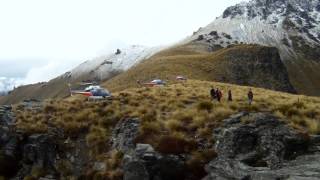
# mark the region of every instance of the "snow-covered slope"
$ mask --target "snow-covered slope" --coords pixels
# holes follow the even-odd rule
[[[121,52],[120,54],[114,53],[107,55],[101,56],[89,61],[84,62],[69,72],[66,73],[62,76],[71,78],[73,80],[78,80],[76,79],[87,77],[88,79],[103,80],[109,78],[116,72],[124,71],[128,69],[138,63],[142,60],[147,58],[151,56],[162,49],[159,47],[148,48],[143,46],[137,45],[132,45],[120,50]]]
[[[257,44],[278,47],[282,59],[286,65],[290,75],[292,83],[295,84],[299,92],[315,95],[320,95],[318,91],[320,87],[320,0],[252,0],[250,1],[241,3],[226,9],[222,16],[218,18],[210,24],[196,32],[184,42],[199,42],[206,43],[210,49],[216,46],[220,46],[225,47],[232,44]]]

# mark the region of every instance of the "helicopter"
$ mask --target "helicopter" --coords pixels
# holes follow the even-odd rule
[[[78,94],[83,95],[88,97],[88,100],[95,100],[106,99],[111,98],[111,94],[108,90],[103,88],[98,85],[91,85],[87,87],[83,90],[73,90],[72,91],[71,86],[69,83],[69,88],[71,96],[75,95],[73,94]]]
[[[176,77],[176,80],[181,81],[186,81],[188,79],[185,77],[180,75]]]
[[[156,87],[163,86],[167,83],[166,82],[160,79],[155,79],[149,82],[143,83],[142,84],[143,86],[150,87]]]

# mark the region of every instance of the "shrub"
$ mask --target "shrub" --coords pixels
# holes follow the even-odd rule
[[[200,102],[197,106],[197,109],[200,110],[205,110],[210,112],[211,111],[213,107],[213,103],[209,101],[202,101],[204,102]]]
[[[165,154],[179,154],[191,152],[193,150],[197,147],[196,142],[195,142],[192,140],[188,140],[183,137],[176,135],[172,134],[174,135],[166,135],[161,137],[156,147],[157,151],[158,151]]]
[[[71,137],[77,137],[78,134],[80,134],[78,133],[82,131],[82,125],[80,123],[73,121],[69,121],[71,122],[66,122],[62,123],[62,127],[67,135]]]
[[[31,176],[37,179],[38,178],[45,175],[46,172],[41,167],[37,166],[33,166],[31,170]]]
[[[320,133],[320,122],[319,120],[315,120],[309,119],[305,121],[307,122],[306,123],[308,127],[310,133],[313,134],[319,135]]]
[[[293,107],[294,106],[299,109],[303,109],[307,107],[306,106],[303,101],[298,100],[298,101],[293,103]]]
[[[183,129],[182,124],[181,122],[175,119],[169,119],[171,120],[167,120],[165,123],[165,127],[171,131],[179,131]]]
[[[43,109],[45,113],[47,113],[56,112],[57,108],[57,107],[52,104],[49,104],[45,105],[44,109]]]
[[[56,167],[56,168],[60,174],[64,177],[66,177],[72,174],[72,164],[67,160],[59,160],[58,162],[57,160]]]
[[[156,122],[143,122],[140,128],[140,130],[141,134],[146,135],[156,134],[160,132],[161,130],[161,124],[159,122],[155,121]]]
[[[218,121],[222,120],[229,117],[230,115],[234,113],[234,111],[228,108],[224,107],[218,107],[218,109],[217,107],[213,113],[215,120]]]
[[[181,122],[182,123],[189,123],[193,121],[193,117],[196,116],[196,112],[192,110],[183,110],[181,111],[177,111],[173,113],[173,118],[174,118]]]
[[[92,153],[96,155],[99,154],[105,150],[107,143],[106,143],[108,139],[108,135],[105,129],[101,127],[96,126],[92,126],[87,136],[86,135],[86,140],[87,144],[91,149]]]
[[[290,119],[293,123],[303,127],[307,127],[307,122],[305,118],[301,118],[300,116],[292,116]]]
[[[190,159],[186,162],[189,172],[190,172],[196,177],[199,179],[201,179],[207,175],[207,174],[204,168],[206,164],[207,164],[217,156],[217,153],[212,149],[208,149],[206,150],[193,152]]]
[[[149,109],[146,113],[142,115],[141,120],[144,122],[152,122],[156,120],[157,112],[155,110],[151,109]]]

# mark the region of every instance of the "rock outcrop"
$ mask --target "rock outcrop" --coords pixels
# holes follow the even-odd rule
[[[154,150],[152,146],[147,144],[137,144],[135,151],[130,155],[125,155],[123,165],[124,176],[123,179],[126,180],[150,180],[154,179],[161,180],[182,180],[186,178],[187,174],[187,168],[185,164],[185,160],[183,157],[174,155],[162,155]]]
[[[54,166],[56,158],[58,152],[57,145],[57,137],[53,134],[49,133],[45,134],[34,134],[29,136],[21,132],[17,132],[14,127],[15,119],[11,110],[12,108],[9,106],[4,106],[0,108],[0,148],[0,174],[6,177],[12,177],[16,179],[20,179],[24,177],[30,173],[35,167],[42,171],[46,172],[46,174],[56,175]]]
[[[18,142],[22,137],[19,135],[12,133],[12,128],[10,125],[15,122],[14,121],[13,115],[12,115],[10,106],[4,106],[0,108],[0,174],[9,177],[15,175],[19,168],[20,164],[19,165],[20,155],[18,149]]]
[[[113,132],[112,139],[112,143],[113,147],[125,154],[124,156],[123,163],[124,180],[149,180],[153,179],[162,180],[173,180],[171,179],[180,180],[184,179],[187,175],[187,169],[184,156],[168,155],[161,154],[154,149],[151,145],[147,144],[135,144],[135,139],[138,135],[139,132],[140,120],[136,119],[127,118],[120,121],[116,126]]]
[[[319,137],[311,137],[292,129],[275,117],[269,114],[259,113],[241,113],[230,118],[224,121],[224,125],[219,129],[215,130],[214,136],[216,137],[216,150],[219,156],[210,162],[206,168],[208,175],[204,180],[248,179],[272,180],[281,179],[320,179],[319,159],[320,157],[319,144]]]
[[[128,118],[121,120],[116,126],[113,131],[111,141],[113,148],[114,148],[122,152],[123,153],[127,154],[131,151],[135,149],[135,139],[138,135],[139,131],[140,121],[139,119],[135,119]]]
[[[88,164],[88,155],[89,157],[88,149],[85,142],[78,139],[70,140],[71,139],[65,140],[63,131],[60,129],[50,127],[46,133],[38,134],[31,134],[17,130],[15,127],[15,117],[10,106],[2,106],[0,109],[0,177],[2,176],[9,179],[22,179],[31,175],[35,175],[37,176],[32,178],[58,179],[67,175],[60,172],[62,167],[64,172],[69,172],[76,177],[79,177],[84,174]],[[27,101],[23,104],[24,108],[32,109],[33,108],[39,108],[40,104]],[[65,167],[67,163],[71,165],[69,167]]]

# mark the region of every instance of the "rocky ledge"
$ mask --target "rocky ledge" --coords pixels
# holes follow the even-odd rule
[[[215,148],[218,156],[205,166],[208,174],[203,180],[227,180],[231,179],[248,180],[252,179],[267,180],[292,179],[320,179],[320,136],[311,136],[293,129],[280,120],[276,117],[267,113],[239,113],[225,120],[221,128],[213,130],[213,135],[216,140]],[[129,138],[125,142],[123,137],[134,137],[135,135],[128,128],[130,123],[134,123],[132,127],[137,127],[138,121],[128,120],[118,124],[115,135],[114,142],[120,151],[122,150],[125,154],[123,165],[125,180],[142,180],[157,179],[161,180],[178,179],[195,179],[190,176],[185,164],[188,157],[183,155],[166,155],[156,152],[152,146],[147,144],[138,144],[134,147],[132,143],[133,139]]]
[[[270,180],[289,179],[320,179],[320,139],[316,136],[311,136],[295,130],[289,127],[277,118],[271,115],[262,113],[241,113],[224,121],[224,126],[214,131],[214,136],[217,137],[216,150],[219,156],[210,162],[205,168],[209,174],[205,179],[206,180],[248,179]]]

